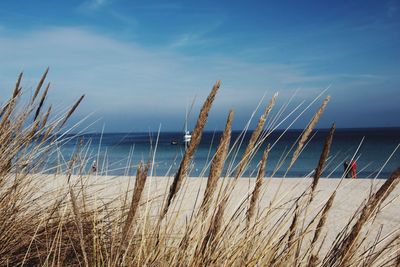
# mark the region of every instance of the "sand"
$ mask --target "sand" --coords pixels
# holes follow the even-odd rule
[[[348,222],[351,217],[365,200],[371,192],[375,192],[385,181],[384,179],[344,179],[338,188],[334,202],[327,221],[325,249],[326,250],[340,231]],[[279,207],[283,212],[290,207],[290,204],[279,206],[299,196],[311,185],[312,179],[308,178],[265,178],[262,190],[262,197],[260,201],[259,210],[272,206],[271,202],[275,197],[275,201],[272,207]],[[127,189],[132,191],[135,177],[119,176],[92,176],[83,178],[84,182],[92,185],[90,194],[93,198],[102,203],[123,201]],[[399,228],[400,222],[399,210],[400,206],[400,187],[397,187],[382,205],[382,210],[374,221],[371,228],[373,233],[371,237],[382,227],[382,236],[386,235]],[[206,178],[187,178],[172,208],[172,213],[178,209],[182,219],[190,215],[196,203],[198,205],[202,197],[207,180]],[[237,183],[232,193],[228,207],[226,217],[230,215],[244,202],[243,209],[247,207],[246,200],[254,185],[255,178],[240,178]],[[151,199],[160,207],[163,197],[168,189],[168,184],[172,182],[173,177],[149,177],[147,181],[143,199]],[[314,214],[320,210],[332,193],[338,186],[340,179],[329,178],[321,178],[318,185],[315,198],[310,207],[310,215]],[[42,192],[46,191],[49,185],[52,189],[65,183],[65,176],[46,175],[49,180],[48,186],[41,188]],[[79,185],[80,181],[78,177],[73,176],[71,180]]]
[[[313,207],[318,208],[322,206],[336,188],[338,188],[333,206],[334,214],[332,223],[342,224],[343,218],[349,217],[362,203],[367,198],[371,191],[374,192],[385,182],[385,179],[346,179],[332,178],[321,178],[316,189],[316,196],[313,202]],[[292,199],[300,195],[312,182],[312,178],[265,178],[263,182],[261,206],[266,206],[277,194],[277,199],[281,201]],[[115,199],[120,194],[124,194],[127,189],[132,190],[135,182],[135,177],[127,176],[91,176],[89,178],[84,176],[84,182],[93,186],[92,190],[100,198],[107,200]],[[191,177],[186,179],[180,191],[180,197],[185,197],[184,206],[185,209],[192,209],[197,195],[201,198],[208,178]],[[400,207],[400,186],[398,186],[389,197],[384,208],[376,222],[394,226],[400,224],[400,215],[398,211]],[[239,178],[232,194],[231,208],[233,208],[248,196],[254,186],[255,178]],[[149,193],[151,197],[162,197],[168,186],[172,181],[173,177],[149,177],[146,184],[145,195]],[[55,188],[63,185],[66,181],[64,176],[42,175],[41,182],[43,186],[43,180],[48,180],[47,187],[41,187],[42,192],[46,191],[49,187]],[[78,177],[74,176],[70,180],[76,183],[80,183]],[[228,181],[233,179],[227,178]]]

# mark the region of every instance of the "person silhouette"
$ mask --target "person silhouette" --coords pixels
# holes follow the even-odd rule
[[[346,160],[343,164],[344,172],[345,179],[346,178],[350,178],[350,174],[349,161]]]
[[[92,165],[91,169],[94,174],[97,170],[97,164],[95,159],[92,164]]]

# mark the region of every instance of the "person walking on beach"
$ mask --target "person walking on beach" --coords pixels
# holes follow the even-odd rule
[[[355,160],[352,160],[350,164],[352,178],[354,179],[357,178],[357,165]]]
[[[346,160],[343,165],[344,169],[344,174],[345,178],[350,178],[350,174],[349,161]]]
[[[92,164],[91,171],[92,169],[92,173],[95,173],[97,170],[97,164],[95,159]]]

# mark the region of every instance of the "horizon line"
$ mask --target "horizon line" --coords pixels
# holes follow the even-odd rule
[[[374,127],[368,126],[366,127],[338,127],[337,126],[336,131],[347,130],[364,130],[387,129],[400,130],[400,126],[382,126]],[[99,131],[93,131],[95,132],[74,133],[70,133],[66,135],[80,134],[78,135],[91,134],[119,134],[140,133],[157,133],[158,131],[128,131],[130,132],[124,131],[114,131],[116,132],[106,131],[103,132]],[[302,131],[305,129],[303,128],[297,128],[289,129],[279,128],[274,130],[275,131]],[[315,131],[328,131],[331,129],[329,128],[316,128],[312,130]],[[211,133],[214,132],[223,132],[223,130],[204,130],[203,132]],[[160,131],[162,133],[178,133],[183,131],[174,131],[168,130],[166,131]],[[238,129],[236,130],[232,130],[232,132],[242,132],[243,130]],[[246,131],[252,131],[255,129],[249,129]]]

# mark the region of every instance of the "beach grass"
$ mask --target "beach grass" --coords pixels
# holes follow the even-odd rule
[[[83,143],[78,143],[73,156],[67,160],[68,168],[63,174],[44,174],[40,166],[49,156],[50,151],[61,142],[61,138],[66,132],[65,125],[81,103],[84,96],[64,112],[53,113],[56,109],[46,104],[50,84],[45,85],[48,70],[46,70],[31,98],[22,97],[21,83],[23,75],[19,76],[10,98],[1,106],[0,123],[0,266],[400,266],[399,227],[391,228],[385,235],[374,223],[388,205],[393,205],[395,197],[391,196],[400,180],[400,169],[394,170],[391,176],[381,182],[345,220],[344,225],[331,239],[326,237],[334,230],[327,222],[344,179],[340,179],[327,198],[318,198],[320,178],[328,157],[335,130],[334,124],[326,137],[314,175],[300,191],[289,188],[282,178],[274,194],[265,202],[263,197],[270,185],[268,177],[264,177],[269,152],[274,145],[265,145],[268,136],[279,123],[281,111],[276,117],[268,117],[276,100],[274,95],[261,116],[248,144],[244,144],[243,139],[230,140],[233,111],[229,112],[224,131],[217,150],[210,161],[210,170],[206,182],[191,195],[188,168],[198,145],[215,97],[221,86],[220,80],[215,83],[201,110],[192,136],[192,140],[183,157],[178,171],[170,181],[167,177],[157,178],[152,176],[153,161],[137,162],[136,177],[124,177],[129,181],[121,186],[117,177],[106,177],[106,184],[97,172],[84,172],[88,160],[82,150]],[[290,161],[287,173],[299,157],[329,100],[327,96],[293,147],[292,156],[289,160],[290,151],[282,158]],[[257,175],[244,196],[238,196],[235,190],[244,185],[242,176],[250,161],[261,148],[263,152],[256,169]],[[239,163],[223,172],[228,154],[240,157]],[[246,146],[245,153],[241,155],[236,154],[239,146]]]

